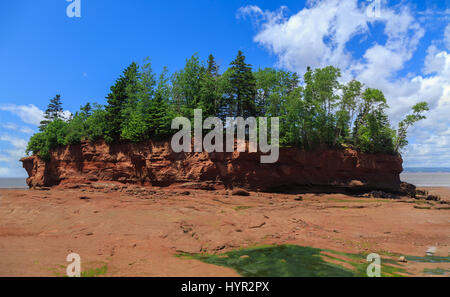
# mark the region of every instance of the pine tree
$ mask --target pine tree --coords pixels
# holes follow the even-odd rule
[[[39,126],[40,131],[44,131],[45,129],[48,125],[49,124],[56,119],[60,119],[62,118],[63,110],[61,101],[61,97],[58,93],[53,99],[52,98],[44,114],[44,120],[40,122],[40,128]]]
[[[85,118],[89,118],[87,117],[91,116],[92,112],[92,108],[90,103],[89,102],[87,103],[83,106],[80,108],[80,112],[84,115]]]
[[[219,112],[221,101],[221,95],[219,91],[219,85],[218,81],[219,77],[219,69],[216,63],[213,55],[209,55],[208,62],[208,66],[206,71],[203,75],[201,80],[200,97],[199,108],[201,108],[203,112],[203,117],[206,118],[216,116],[220,113]]]
[[[219,67],[216,62],[214,57],[211,53],[208,58],[208,63],[207,72],[213,77],[217,77],[219,74]]]
[[[137,100],[138,86],[137,88],[138,80],[138,66],[134,61],[123,73],[116,82],[114,86],[111,87],[111,92],[107,97],[108,104],[106,107],[106,119],[108,123],[108,129],[106,132],[105,139],[109,142],[116,141],[120,139],[121,132],[123,127],[126,114],[124,116],[124,109],[126,108],[130,109]]]
[[[236,58],[231,64],[231,73],[230,82],[233,90],[235,102],[235,116],[241,116],[245,117],[256,116],[255,98],[256,96],[256,82],[254,77],[252,71],[251,65],[245,63],[245,57],[242,52],[243,51],[238,51],[238,54]]]
[[[152,139],[162,139],[170,135],[171,131],[171,124],[172,118],[171,111],[167,103],[163,98],[162,94],[159,92],[157,92],[154,98],[151,102],[148,113],[147,118],[147,123],[149,127],[149,132]]]
[[[170,89],[168,84],[168,80],[166,76],[167,70],[165,67],[162,73],[159,78],[157,89],[156,89],[154,98],[151,101],[148,109],[146,113],[146,122],[148,126],[148,133],[152,139],[162,139],[166,137],[172,133],[171,127],[171,123],[174,116],[169,104]]]

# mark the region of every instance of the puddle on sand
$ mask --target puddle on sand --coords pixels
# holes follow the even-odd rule
[[[196,259],[206,263],[232,268],[245,277],[339,277],[366,276],[366,270],[369,264],[366,260],[366,255],[358,254],[351,254],[294,245],[282,245],[278,246],[267,246],[235,250],[219,255],[214,255],[200,254],[190,255],[184,254],[178,256]],[[388,259],[382,259],[382,276],[400,276],[407,275],[406,271],[399,265],[393,261]]]

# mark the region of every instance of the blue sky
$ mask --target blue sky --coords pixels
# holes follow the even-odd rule
[[[366,14],[366,7],[371,1],[343,0],[283,1],[201,0],[192,1],[104,0],[81,0],[81,18],[68,18],[66,8],[70,3],[65,0],[17,0],[0,2],[0,177],[18,177],[26,174],[17,159],[24,154],[24,148],[49,100],[57,93],[61,94],[65,110],[74,112],[87,101],[103,103],[111,85],[126,66],[132,61],[139,62],[149,56],[157,73],[166,65],[171,72],[182,68],[187,57],[197,52],[204,60],[211,52],[225,68],[240,49],[254,67],[277,67],[302,73],[306,66],[318,67],[332,64],[343,69],[343,80],[356,77],[368,85],[382,89],[388,98],[394,123],[418,100],[427,100],[433,106],[428,119],[410,131],[412,144],[404,154],[406,166],[450,166],[450,120],[450,89],[449,84],[450,52],[449,1],[380,1],[380,15],[374,18]]]

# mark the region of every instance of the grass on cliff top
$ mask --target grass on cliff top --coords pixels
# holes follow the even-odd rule
[[[241,249],[228,252],[220,255],[198,254],[180,254],[178,257],[196,259],[206,263],[232,268],[245,277],[365,277],[367,268],[370,263],[366,261],[367,255],[361,254],[351,254],[294,245],[281,245],[277,246],[267,246]],[[382,258],[381,262],[382,266],[381,271],[383,276],[403,276],[408,273],[397,263],[393,260]]]

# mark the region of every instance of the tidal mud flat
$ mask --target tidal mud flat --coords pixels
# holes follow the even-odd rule
[[[449,205],[435,201],[417,200],[405,197],[397,199],[380,199],[342,194],[284,194],[238,191],[233,193],[246,196],[234,196],[232,191],[220,190],[213,191],[170,188],[151,188],[129,187],[114,191],[105,186],[94,189],[0,190],[0,276],[64,276],[67,265],[66,258],[69,253],[79,253],[84,276],[250,276],[275,276],[299,276],[310,275],[361,276],[366,265],[365,254],[378,253],[382,258],[384,276],[448,276],[450,268],[449,254],[450,240]],[[429,188],[430,194],[437,194],[445,201],[450,201],[450,188]],[[320,271],[312,269],[318,265],[324,265]],[[267,270],[268,265],[274,269]]]

